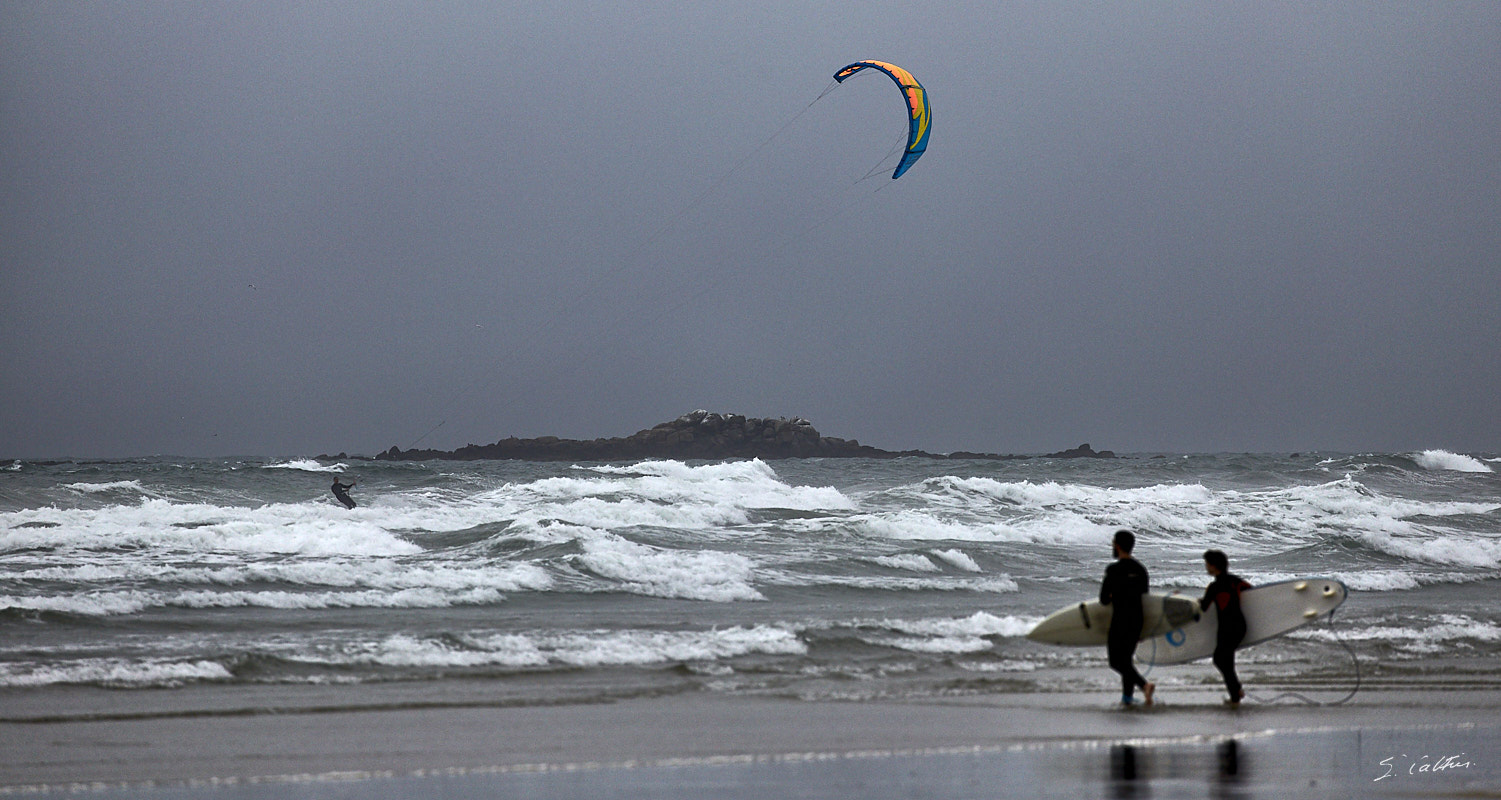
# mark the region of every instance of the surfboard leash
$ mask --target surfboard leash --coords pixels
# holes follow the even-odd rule
[[[1283,692],[1265,699],[1255,696],[1251,691],[1245,691],[1245,697],[1259,704],[1275,704],[1284,700],[1297,700],[1313,706],[1338,706],[1350,701],[1359,691],[1361,684],[1361,676],[1358,657],[1347,641],[1336,634],[1335,641],[1343,647],[1350,658],[1355,678],[1354,685],[1346,695],[1337,700],[1326,702],[1320,702],[1297,692]],[[1150,675],[1156,664],[1156,641],[1155,636],[1152,640],[1152,657],[1147,663],[1147,668],[1142,674],[1144,678]],[[1328,618],[1330,628],[1333,628],[1334,612],[1330,611]]]
[[[1335,641],[1343,647],[1350,658],[1355,678],[1354,685],[1346,695],[1337,700],[1326,702],[1317,701],[1297,692],[1284,692],[1265,699],[1254,696],[1251,692],[1246,691],[1245,696],[1260,704],[1274,704],[1285,699],[1297,700],[1312,706],[1339,706],[1351,700],[1359,690],[1361,685],[1361,675],[1358,657],[1348,642],[1335,633]],[[1331,611],[1328,618],[1331,631],[1334,627],[1334,611]]]

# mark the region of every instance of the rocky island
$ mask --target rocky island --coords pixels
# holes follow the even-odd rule
[[[845,439],[821,435],[807,419],[757,418],[698,410],[625,437],[573,440],[550,436],[526,439],[512,437],[486,445],[470,444],[451,451],[424,449],[402,450],[395,446],[374,457],[378,460],[503,460],[599,462],[649,459],[716,460],[739,458],[781,459],[790,458],[883,458],[916,457],[939,459],[1017,459],[1025,456],[964,452],[936,454],[918,450],[888,451]],[[1111,451],[1095,451],[1087,444],[1041,457],[1066,458],[1090,457],[1113,458]]]

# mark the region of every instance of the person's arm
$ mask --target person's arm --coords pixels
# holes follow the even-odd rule
[[[1110,605],[1112,600],[1112,577],[1110,569],[1107,568],[1104,579],[1102,581],[1099,600],[1102,605]]]

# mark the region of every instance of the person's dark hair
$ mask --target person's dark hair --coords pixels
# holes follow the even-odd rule
[[[1214,567],[1221,572],[1228,572],[1228,559],[1225,553],[1216,549],[1209,549],[1204,554],[1204,559],[1206,563]]]
[[[1113,542],[1122,552],[1128,555],[1133,551],[1135,542],[1135,536],[1128,530],[1118,530],[1115,534]]]

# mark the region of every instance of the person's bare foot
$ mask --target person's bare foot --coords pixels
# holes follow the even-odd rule
[[[1149,682],[1143,687],[1144,701],[1144,705],[1149,706],[1153,705],[1153,699],[1156,686],[1155,683]]]

